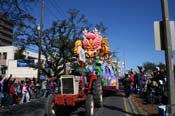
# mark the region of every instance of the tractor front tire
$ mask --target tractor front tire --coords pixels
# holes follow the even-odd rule
[[[93,95],[89,94],[88,93],[86,100],[86,107],[85,105],[86,109],[86,116],[94,116],[94,102]]]
[[[54,100],[54,95],[50,94],[47,98],[45,107],[46,115],[47,116],[56,116],[56,115],[55,108],[56,110]]]
[[[94,98],[95,106],[100,107],[104,106],[103,105],[103,95],[102,84],[100,79],[98,79],[94,81],[93,84],[93,88],[92,92],[94,96]]]

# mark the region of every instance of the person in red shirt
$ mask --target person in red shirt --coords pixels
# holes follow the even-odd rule
[[[53,94],[55,87],[54,77],[51,77],[50,88],[51,86],[51,91]]]
[[[134,75],[132,71],[129,73],[129,75],[131,82],[131,89],[135,88],[134,87]]]
[[[14,104],[15,104],[15,98],[16,94],[15,93],[14,82],[10,81],[9,85],[10,84],[9,96],[10,94],[9,99],[9,104],[10,106]]]

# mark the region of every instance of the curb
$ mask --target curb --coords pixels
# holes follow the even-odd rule
[[[133,104],[133,99],[132,98],[128,100],[129,102],[129,106],[130,104],[131,110],[132,110],[135,115],[136,113],[136,116],[138,115],[139,116],[140,115],[145,116],[149,116],[149,112],[144,111],[141,107],[137,107],[137,103],[135,104]]]
[[[127,100],[129,101],[129,106],[130,106],[132,111],[134,114],[138,114],[138,112],[135,107],[131,99]]]

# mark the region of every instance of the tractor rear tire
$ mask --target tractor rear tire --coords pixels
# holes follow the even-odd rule
[[[47,116],[56,116],[56,115],[55,108],[56,110],[54,100],[54,95],[50,94],[47,98],[45,107],[46,115]]]
[[[93,95],[89,94],[88,93],[86,100],[86,107],[85,105],[86,109],[86,116],[94,116],[94,102]]]
[[[103,95],[102,84],[100,79],[98,79],[94,81],[93,84],[93,88],[92,92],[94,96],[94,100],[96,108],[97,107],[102,107],[103,105]]]

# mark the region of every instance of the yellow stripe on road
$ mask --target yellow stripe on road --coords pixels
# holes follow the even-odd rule
[[[129,112],[128,111],[128,105],[127,105],[125,97],[123,97],[124,104],[125,112]],[[128,113],[126,113],[126,116],[129,116]]]

